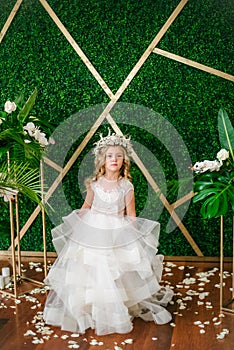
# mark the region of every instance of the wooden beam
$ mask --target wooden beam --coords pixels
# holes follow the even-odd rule
[[[45,163],[53,168],[59,172],[62,172],[63,168],[48,158],[46,157],[43,158],[43,159]]]
[[[67,40],[74,49],[86,66],[88,68],[99,84],[109,97],[111,99],[114,95],[100,75],[94,67],[90,61],[78,45],[74,39],[65,27],[52,9],[49,5],[46,0],[39,0],[47,12],[61,31],[66,38]]]
[[[234,76],[223,72],[221,71],[210,67],[191,60],[174,54],[158,48],[154,48],[153,52],[162,56],[166,57],[184,64],[198,69],[206,72],[207,73],[215,75],[227,80],[234,82]]]
[[[185,261],[198,262],[217,262],[221,261],[219,256],[215,257],[207,256],[178,256],[174,255],[176,256],[164,256],[164,260],[167,261],[180,261],[187,262]],[[21,259],[22,257],[25,262],[25,260],[30,261],[34,260],[34,262],[37,261],[44,261],[44,256],[42,251],[21,251]],[[11,252],[8,250],[0,250],[0,261],[7,260],[11,260]],[[57,258],[57,253],[55,252],[48,252],[47,250],[47,258],[52,259],[52,260]],[[232,257],[224,257],[224,261],[227,262],[232,262]]]
[[[194,197],[194,192],[190,191],[192,192],[190,192],[186,195],[178,200],[172,204],[171,205],[172,208],[174,209],[178,207],[183,204],[189,200],[193,197]]]
[[[12,10],[7,20],[0,33],[0,43],[1,43],[4,37],[12,22],[19,8],[20,7],[23,0],[17,0],[17,1]]]
[[[189,0],[181,0],[180,2],[158,33],[148,47],[144,53],[136,64],[131,71],[118,90],[115,95],[115,101],[117,101],[123,93],[127,87],[136,75],[149,56],[153,51],[156,46],[169,28],[174,21],[182,10],[188,1]]]

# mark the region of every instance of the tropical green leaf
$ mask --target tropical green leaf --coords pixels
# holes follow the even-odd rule
[[[42,196],[40,181],[39,173],[38,169],[31,169],[28,163],[14,163],[9,165],[6,163],[1,165],[0,170],[0,189],[4,194],[4,191],[11,189],[16,190],[41,206],[41,194]]]
[[[7,114],[5,111],[0,111],[0,118],[6,118]]]
[[[36,98],[37,94],[37,88],[35,88],[33,92],[28,99],[21,110],[20,109],[19,116],[18,116],[20,120],[24,123],[26,119],[29,114],[35,103]]]
[[[217,194],[219,191],[219,190],[215,188],[213,188],[209,189],[211,188],[207,189],[201,191],[193,197],[193,201],[196,202],[200,201],[204,199],[209,196]]]
[[[233,189],[234,186],[233,186],[228,190],[228,194],[231,200],[231,205],[233,213],[234,216],[234,187]]]
[[[7,129],[0,133],[0,143],[1,149],[0,153],[1,155],[5,152],[9,151],[11,159],[18,162],[22,162],[26,161],[34,168],[39,167],[39,163],[42,156],[44,152],[44,147],[41,146],[39,142],[35,142],[33,141],[29,143],[24,143],[24,138],[22,133],[15,131],[11,129]]]
[[[206,200],[202,205],[201,209],[201,213],[204,218],[207,218],[218,217],[227,213],[228,209],[228,201],[226,193],[223,193],[222,196],[219,196],[219,194],[214,195],[216,196],[211,196],[208,198]]]
[[[220,109],[218,115],[218,126],[219,138],[221,146],[221,147],[227,149],[225,150],[229,150],[231,156],[234,162],[234,152],[233,154],[234,146],[234,129],[228,116],[225,110]]]

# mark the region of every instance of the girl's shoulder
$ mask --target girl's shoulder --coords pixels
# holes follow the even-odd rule
[[[121,178],[120,183],[119,183],[122,188],[123,188],[125,192],[127,192],[131,190],[134,190],[134,187],[132,183],[129,179],[123,178]]]

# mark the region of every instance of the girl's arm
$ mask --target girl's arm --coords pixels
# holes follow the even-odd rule
[[[125,198],[126,208],[126,214],[127,216],[131,216],[136,217],[135,203],[135,199],[134,190],[130,190],[127,194]]]
[[[91,208],[92,203],[93,201],[94,193],[92,189],[90,188],[88,188],[87,191],[85,200],[81,208],[82,209],[87,209]]]

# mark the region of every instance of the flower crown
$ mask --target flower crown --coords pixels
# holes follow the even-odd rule
[[[94,144],[96,145],[93,151],[94,155],[97,156],[101,149],[108,146],[120,146],[124,148],[129,156],[132,154],[133,150],[130,140],[130,137],[127,137],[123,135],[118,135],[114,133],[111,134],[110,128],[108,134],[105,138],[101,133],[100,136],[100,140]]]

